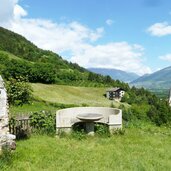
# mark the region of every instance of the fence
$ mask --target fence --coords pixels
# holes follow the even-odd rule
[[[10,119],[9,122],[9,129],[10,133],[16,135],[17,140],[18,139],[21,139],[30,137],[31,133],[39,133],[54,134],[56,130],[56,114],[48,111],[39,111],[41,112],[36,112],[29,115],[28,113],[24,115],[15,117],[15,116]]]
[[[27,135],[24,134],[28,134],[29,131],[31,131],[30,120],[31,119],[27,116],[23,116],[25,117],[20,117],[15,119],[13,118],[10,119],[9,124],[9,132],[12,134],[16,135],[17,140],[18,139],[23,137]]]

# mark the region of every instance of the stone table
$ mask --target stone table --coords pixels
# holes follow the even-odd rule
[[[102,114],[90,113],[85,113],[83,114],[79,114],[78,113],[77,118],[86,123],[86,131],[88,134],[89,135],[94,135],[94,122],[99,120],[103,118],[103,115]]]

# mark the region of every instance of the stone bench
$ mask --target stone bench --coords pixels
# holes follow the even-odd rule
[[[81,120],[76,116],[83,114],[90,113],[94,113],[102,115],[102,118],[96,121],[93,122],[97,123],[101,123],[106,124],[109,126],[110,133],[111,132],[116,129],[121,128],[122,128],[122,110],[116,108],[100,107],[77,107],[73,108],[69,108],[60,110],[57,111],[56,116],[56,131],[58,135],[61,131],[61,130],[65,132],[70,132],[72,129],[73,125],[80,122],[85,122]]]

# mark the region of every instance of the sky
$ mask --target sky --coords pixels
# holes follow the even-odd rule
[[[158,70],[171,65],[171,0],[43,0],[0,0],[0,26],[6,28],[22,35],[39,47],[43,49],[50,50],[60,55],[65,59],[72,62],[77,63],[81,66],[88,68],[92,67],[97,68],[107,68],[120,69],[124,71],[131,72],[141,75],[154,72]]]

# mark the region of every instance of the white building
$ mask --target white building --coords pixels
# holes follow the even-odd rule
[[[111,100],[122,100],[120,99],[124,96],[125,92],[122,88],[116,87],[109,89],[106,91],[106,97]]]

